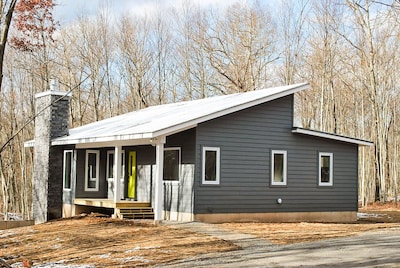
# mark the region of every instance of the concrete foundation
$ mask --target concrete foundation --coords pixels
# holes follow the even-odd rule
[[[241,222],[327,222],[336,223],[353,222],[357,221],[357,212],[350,211],[352,212],[344,211],[346,212],[298,212],[276,213],[238,213],[216,214],[195,214],[194,218],[196,222],[197,221],[211,223]]]

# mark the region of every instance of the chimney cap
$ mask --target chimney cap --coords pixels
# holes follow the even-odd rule
[[[59,86],[59,83],[57,79],[51,79],[50,82],[50,91],[58,91],[59,89],[58,90]]]

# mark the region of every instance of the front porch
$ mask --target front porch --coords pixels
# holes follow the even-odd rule
[[[109,199],[85,198],[74,198],[74,204],[77,210],[81,211],[85,211],[90,210],[90,207],[101,208],[106,208],[114,210],[113,216],[123,219],[154,219],[154,212],[151,206],[150,202],[143,202],[127,200],[122,200],[116,201]]]

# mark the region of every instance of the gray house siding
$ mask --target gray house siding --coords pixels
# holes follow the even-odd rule
[[[153,174],[153,168],[155,161],[155,150],[153,146],[148,145],[144,146],[126,147],[124,148],[125,152],[125,157],[128,158],[129,152],[134,151],[136,152],[136,200],[143,202],[151,202],[151,185]],[[129,174],[128,169],[129,165],[126,162],[125,167],[126,180],[124,192],[127,197],[127,193],[128,179],[127,174]]]
[[[100,149],[99,178],[99,191],[85,191],[85,172],[86,154],[86,150],[82,149],[78,149],[76,153],[76,169],[77,173],[76,178],[76,189],[75,198],[107,198],[107,187],[108,187],[106,179],[106,171],[107,153],[108,149]]]
[[[196,132],[194,128],[186,131],[172,135],[167,137],[165,148],[172,147],[181,147],[181,166],[179,183],[173,182],[164,182],[164,210],[167,211],[166,218],[168,220],[178,220],[182,217],[177,214],[172,214],[167,212],[189,213],[189,214],[193,213],[193,206],[194,186],[193,188],[194,176],[195,150],[195,138]]]
[[[181,159],[180,182],[164,182],[164,210],[167,211],[166,218],[173,220],[174,215],[169,212],[193,213],[193,188],[194,174],[195,152],[195,129],[191,129],[186,131],[169,136],[166,139],[165,148],[177,147],[181,147]],[[137,171],[137,177],[136,192],[138,201],[154,202],[154,192],[151,190],[154,189],[155,159],[155,147],[151,146],[135,146],[133,147],[125,147],[124,149],[127,157],[130,151],[136,151]]]
[[[334,211],[357,211],[357,165],[358,149],[357,145],[316,138],[292,133],[293,105],[293,96],[291,95],[238,112],[209,121],[198,125],[196,135],[195,205],[194,214],[211,213],[240,213]],[[220,147],[220,185],[202,185],[201,180],[202,146]],[[271,150],[287,150],[287,186],[271,186],[270,178]],[[333,187],[318,186],[318,152],[326,152],[333,153]],[[281,205],[277,204],[276,199],[280,197],[283,201]]]

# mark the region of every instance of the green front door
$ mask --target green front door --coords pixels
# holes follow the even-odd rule
[[[130,151],[132,152],[129,152],[128,171],[128,198],[135,199],[136,197],[136,152],[134,151]]]

